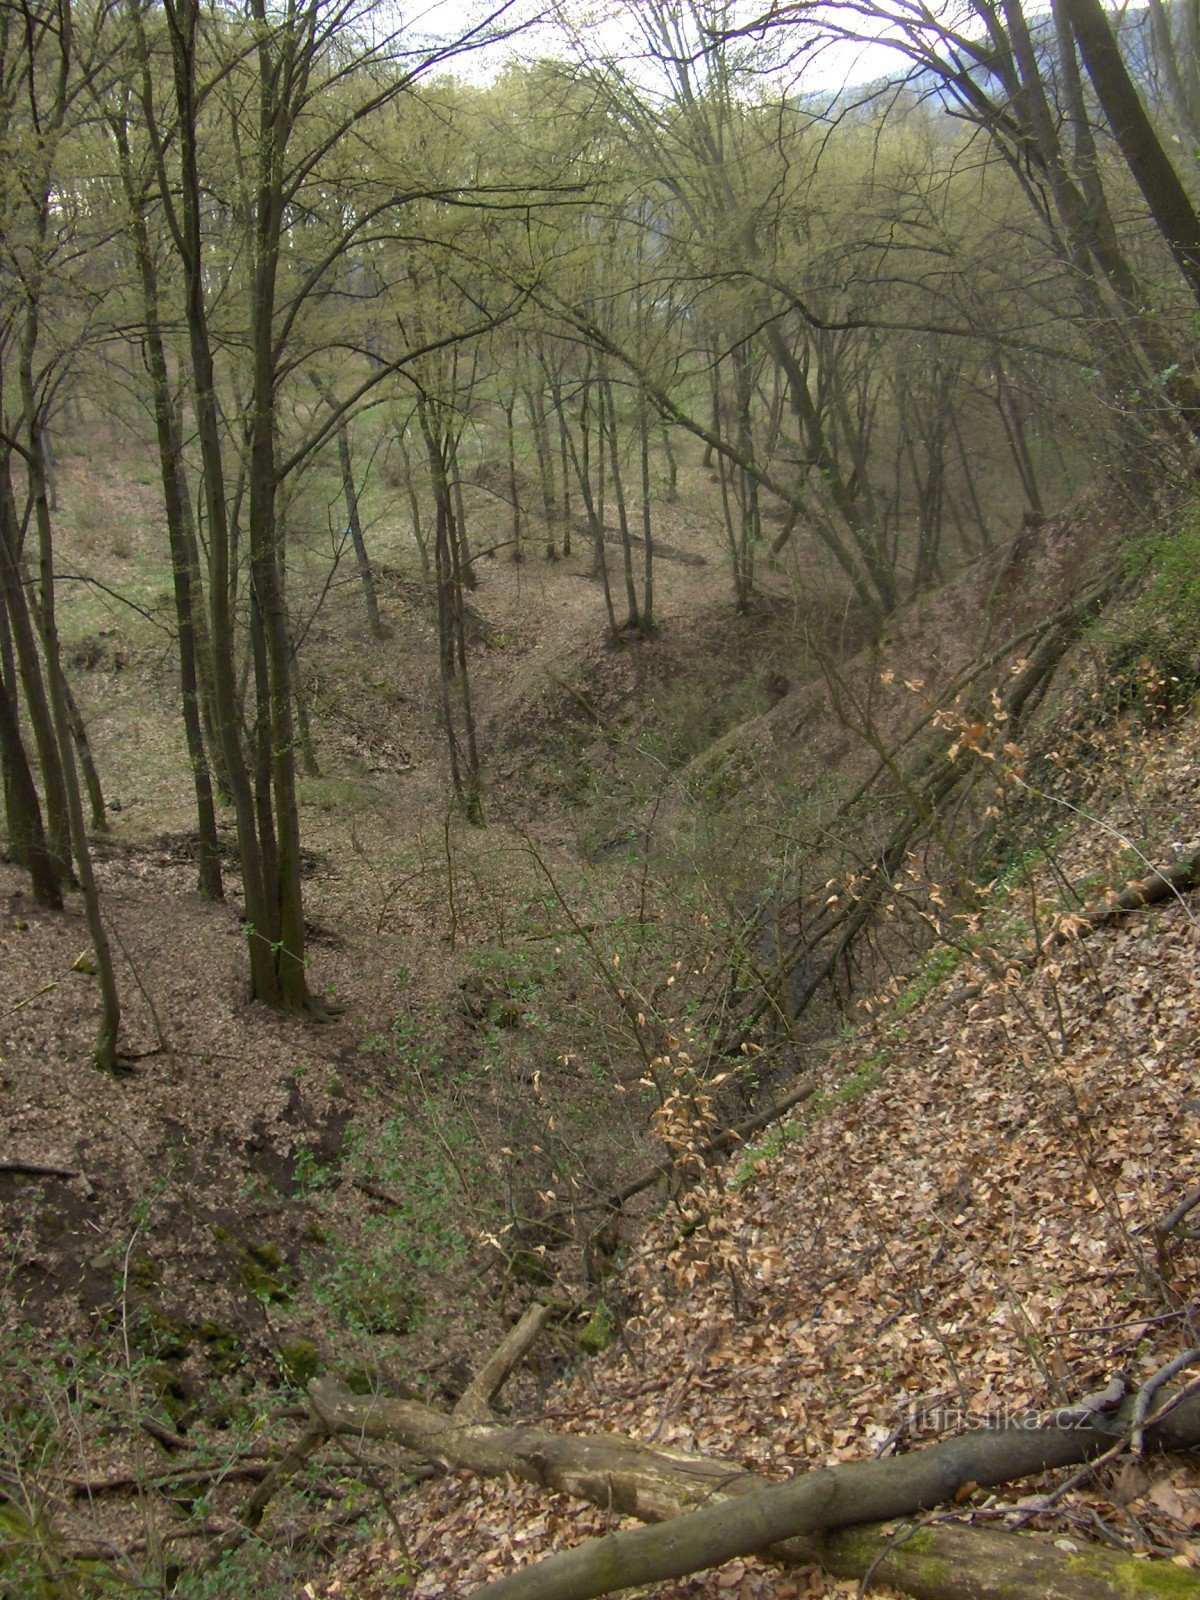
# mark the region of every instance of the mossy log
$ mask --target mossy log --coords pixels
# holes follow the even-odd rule
[[[567,1436],[529,1425],[488,1423],[450,1417],[418,1402],[354,1396],[327,1379],[308,1388],[314,1414],[331,1431],[394,1441],[446,1469],[517,1477],[659,1525],[610,1534],[487,1585],[476,1600],[586,1600],[618,1589],[675,1577],[764,1550],[790,1564],[819,1561],[838,1574],[862,1575],[885,1547],[878,1524],[950,1501],[968,1485],[996,1485],[1094,1458],[1123,1436],[1132,1401],[1113,1414],[967,1433],[904,1456],[807,1473],[775,1485],[726,1462],[653,1450],[617,1435]],[[1200,1573],[1084,1547],[1074,1550],[990,1529],[935,1527],[896,1549],[877,1570],[879,1578],[924,1600],[1016,1600],[1033,1594],[1065,1600],[1121,1600],[1158,1594],[1200,1600]],[[1147,1433],[1147,1447],[1174,1451],[1200,1445],[1200,1394],[1190,1395]]]
[[[877,1525],[846,1528],[813,1541],[813,1556],[833,1577],[853,1579],[872,1573],[872,1584],[888,1585],[917,1600],[1084,1600],[1194,1600],[1200,1593],[1200,1574],[1162,1561],[1142,1561],[1078,1541],[1044,1542],[1023,1535],[975,1526],[944,1524],[921,1527],[907,1539]]]

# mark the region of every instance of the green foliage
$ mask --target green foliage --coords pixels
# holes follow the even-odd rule
[[[388,1032],[370,1035],[362,1042],[361,1050],[379,1052],[387,1058],[393,1077],[402,1082],[414,1075],[435,1075],[442,1066],[443,1059],[440,1045],[428,1022],[411,1010],[396,1015]],[[401,973],[401,982],[408,975]]]
[[[753,1144],[747,1144],[741,1154],[730,1181],[730,1188],[737,1190],[752,1180],[763,1165],[779,1156],[787,1146],[804,1135],[805,1129],[803,1122],[798,1119],[775,1123],[765,1131],[762,1138]]]
[[[892,1015],[898,1018],[904,1016],[928,997],[954,970],[964,955],[964,951],[952,945],[942,944],[933,949],[892,1005]]]
[[[564,943],[545,939],[502,946],[483,946],[472,951],[469,958],[472,969],[510,999],[523,1002],[532,1001],[553,979],[562,967]]]
[[[197,1570],[184,1569],[176,1579],[171,1592],[175,1600],[230,1600],[234,1596],[254,1595],[256,1600],[287,1600],[301,1592],[307,1572],[311,1570],[311,1555],[300,1549],[294,1556],[278,1551],[268,1544],[247,1539],[235,1549],[225,1553],[214,1567]]]
[[[361,1238],[353,1249],[340,1252],[332,1266],[313,1281],[316,1300],[331,1310],[346,1326],[359,1333],[404,1335],[415,1326],[424,1303],[412,1280],[424,1250],[420,1239],[413,1235],[406,1223],[392,1218],[372,1218],[363,1225]]]
[[[330,1183],[332,1175],[328,1167],[322,1164],[312,1150],[305,1146],[300,1146],[296,1153],[294,1165],[294,1180],[301,1191],[310,1193],[325,1187]]]
[[[389,1197],[390,1209],[386,1216],[367,1219],[354,1239],[335,1244],[333,1264],[313,1272],[314,1295],[350,1328],[359,1333],[403,1335],[415,1327],[423,1311],[423,1297],[416,1285],[430,1267],[445,1272],[466,1257],[470,1241],[460,1215],[464,1185],[476,1170],[477,1158],[472,1128],[456,1111],[448,1095],[432,1089],[420,1115],[402,1111],[378,1129],[351,1128],[347,1133],[348,1168]]]
[[[659,690],[648,706],[654,713],[651,727],[638,739],[639,748],[669,770],[677,770],[708,751],[714,742],[760,708],[756,682],[748,676],[721,694],[714,694],[712,683],[699,679],[684,679]]]
[[[1107,714],[1133,713],[1148,721],[1156,721],[1192,702],[1200,685],[1200,496],[1194,496],[1181,508],[1171,526],[1127,548],[1126,559],[1131,575],[1145,579],[1142,592],[1115,632],[1102,641],[1108,645],[1103,702]]]

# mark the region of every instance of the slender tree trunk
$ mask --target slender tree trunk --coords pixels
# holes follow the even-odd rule
[[[524,559],[522,540],[522,519],[516,461],[515,422],[515,396],[511,396],[504,405],[506,425],[508,481],[508,489],[511,506],[512,546],[511,559],[518,564]]]
[[[561,376],[543,347],[539,347],[539,360],[551,397],[551,404],[557,424],[559,461],[562,493],[561,497],[562,553],[564,557],[570,557],[572,536],[572,509],[570,489],[571,455],[569,432]]]
[[[4,673],[0,671],[0,764],[3,768],[6,820],[10,846],[17,862],[29,872],[35,901],[43,907],[60,910],[63,904],[61,885],[45,835],[38,796],[21,736],[15,698],[10,692],[11,677],[6,683]]]
[[[578,452],[569,429],[566,436],[593,541],[593,558],[592,577],[599,577],[602,581],[610,637],[615,641],[619,637],[606,558],[603,491],[604,487],[603,435],[601,431],[600,470],[597,496],[593,494],[591,474],[590,375],[584,379],[580,418],[580,446]]]
[[[548,560],[556,560],[558,556],[554,532],[557,515],[554,489],[552,459],[549,443],[545,405],[540,391],[533,385],[526,393],[525,399],[534,439],[546,534],[545,555]]]
[[[297,671],[294,675],[295,710],[301,754],[305,775],[311,777],[321,777],[321,769],[316,754],[308,708],[308,692]]]
[[[201,896],[215,900],[224,898],[213,788],[202,723],[207,702],[210,749],[216,749],[211,691],[206,697],[202,683],[203,650],[197,616],[201,593],[194,529],[189,527],[190,508],[183,468],[182,437],[169,378],[161,321],[157,269],[146,223],[144,198],[136,192],[124,120],[114,118],[111,123],[117,142],[142,295],[146,362],[152,388],[160,472],[171,560],[179,655],[182,715],[197,812],[198,844],[198,886]]]
[[[979,529],[983,548],[985,552],[992,548],[993,541],[990,529],[977,492],[975,480],[970,461],[970,453],[966,447],[957,410],[952,411],[952,426],[963,472],[964,481],[974,518]]]
[[[423,577],[427,583],[432,583],[433,579],[428,546],[423,530],[420,503],[415,481],[410,453],[404,438],[400,435],[398,442],[404,466],[405,486],[409,504],[414,538],[418,550]]]
[[[113,1072],[117,1065],[121,1010],[110,943],[100,907],[99,891],[94,873],[73,746],[67,684],[63,670],[56,618],[52,523],[41,454],[40,417],[33,377],[33,355],[39,335],[39,311],[37,294],[30,295],[22,339],[19,366],[28,477],[38,538],[40,591],[38,617],[60,764],[63,777],[72,843],[101,994],[101,1015],[93,1051],[93,1063],[101,1070]],[[44,232],[49,205],[40,214]]]
[[[232,600],[231,537],[213,359],[208,326],[203,262],[195,94],[195,65],[199,0],[169,0],[167,9],[178,120],[180,248],[185,284],[185,314],[208,532],[210,629],[213,666],[214,712],[235,814],[248,938],[251,996],[272,1003],[282,997],[273,952],[282,937],[277,910],[268,899],[251,782],[241,743]],[[139,34],[139,49],[146,71],[150,52]]]
[[[447,461],[453,498],[453,522],[451,533],[455,543],[455,553],[460,584],[464,589],[476,589],[478,581],[469,545],[461,473],[459,463],[459,435],[455,432],[450,435],[447,451]]]
[[[634,574],[633,553],[620,461],[618,424],[611,384],[606,374],[601,373],[600,384],[601,444],[603,449],[606,414],[610,464],[613,478],[613,493],[618,515],[627,603],[627,615],[624,627],[628,629],[640,628],[641,618]]]
[[[1044,512],[1035,468],[1029,448],[1019,399],[1008,380],[1000,350],[994,350],[992,359],[996,378],[996,406],[1009,446],[1009,450],[1031,510],[1040,515]]]
[[[8,460],[6,456],[0,476],[0,584],[3,590],[26,706],[34,736],[46,805],[46,820],[49,849],[60,881],[65,885],[75,882],[66,786],[54,730],[54,725],[19,561],[19,528]]]
[[[354,478],[348,427],[343,416],[337,424],[337,447],[348,528],[363,589],[365,607],[371,632],[376,639],[384,639],[389,635],[381,620],[374,578],[367,552],[360,515],[357,490]]]
[[[1062,0],[1094,89],[1130,171],[1194,298],[1200,303],[1200,218],[1149,118],[1126,67],[1108,19],[1099,0]]]
[[[337,418],[335,426],[336,444],[347,523],[347,532],[350,538],[363,591],[365,610],[373,637],[384,640],[389,634],[381,620],[374,575],[367,552],[359,507],[358,492],[354,476],[349,426],[344,413]],[[312,380],[315,388],[332,412],[337,412],[336,398],[314,374]],[[297,695],[297,708],[301,704]]]
[[[650,410],[648,401],[644,395],[639,395],[639,425],[642,525],[644,544],[643,591],[640,627],[645,637],[653,634],[657,626],[654,614],[654,578],[653,563],[654,547],[652,517],[650,464]]]
[[[452,498],[447,464],[448,442],[436,429],[430,406],[423,404],[419,409],[433,484],[435,503],[435,558],[439,644],[439,675],[443,720],[454,796],[468,821],[478,826],[483,824],[481,771],[470,689],[463,608],[461,574],[453,528]]]
[[[95,764],[85,723],[64,670],[63,691],[70,729],[89,802],[92,832],[102,833],[107,831],[108,825],[104,795],[98,772]]]
[[[670,429],[664,421],[661,425],[661,440],[668,467],[668,479],[666,499],[670,502],[675,502],[678,497],[678,462],[672,446]]]

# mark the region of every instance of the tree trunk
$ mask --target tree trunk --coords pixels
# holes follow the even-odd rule
[[[1084,64],[1117,143],[1155,221],[1195,299],[1200,303],[1200,219],[1154,128],[1130,76],[1100,0],[1062,0],[1074,31]]]
[[[384,640],[389,632],[381,621],[375,582],[366,547],[359,506],[357,488],[354,477],[349,427],[344,412],[335,423],[336,444],[347,523],[346,531],[350,538],[363,591],[366,614],[373,637]],[[312,375],[313,385],[331,411],[336,413],[338,409],[336,398],[317,376]],[[297,695],[297,707],[301,703]]]
[[[381,620],[374,578],[367,553],[359,509],[357,489],[354,479],[348,426],[343,416],[337,424],[337,448],[347,520],[347,524],[363,589],[365,607],[371,632],[376,639],[385,639],[388,633]]]
[[[6,684],[4,674],[0,672],[0,764],[3,770],[6,820],[10,845],[15,859],[30,875],[34,898],[39,905],[61,911],[63,903],[61,887],[53,858],[47,844],[37,792],[21,737],[15,701]]]
[[[275,979],[269,997],[293,1012],[313,1009],[307,983],[298,801],[296,794],[294,701],[292,681],[293,646],[284,593],[284,556],[282,531],[277,520],[276,426],[277,422],[274,329],[276,278],[283,213],[277,168],[280,157],[278,125],[267,110],[274,105],[276,64],[269,49],[259,44],[260,92],[263,106],[258,191],[255,203],[255,266],[251,307],[251,338],[253,361],[249,450],[249,533],[251,580],[265,639],[270,740],[270,765],[278,875],[271,953]]]
[[[569,431],[567,437],[593,542],[593,558],[592,577],[599,577],[602,581],[610,637],[615,641],[619,636],[612,596],[606,556],[604,511],[604,444],[603,419],[601,415],[599,450],[599,477],[594,494],[591,479],[590,372],[585,375],[582,394],[580,418],[581,447],[578,452]]]
[[[446,462],[453,496],[453,519],[451,531],[454,543],[460,583],[463,588],[471,590],[476,589],[478,581],[469,544],[461,474],[458,455],[459,441],[458,433],[454,430],[448,438]]]
[[[547,560],[556,560],[558,556],[554,532],[557,515],[551,451],[549,443],[545,405],[541,390],[534,384],[526,391],[525,400],[534,439],[543,512],[546,529],[545,555]]]
[[[588,1600],[616,1589],[678,1576],[746,1554],[762,1552],[789,1562],[827,1561],[832,1572],[859,1575],[887,1550],[891,1532],[868,1526],[951,1500],[961,1487],[1002,1484],[1092,1458],[1120,1436],[1121,1419],[1103,1416],[1057,1425],[978,1430],[903,1456],[808,1472],[774,1485],[729,1462],[659,1451],[613,1435],[560,1435],[535,1426],[495,1423],[441,1413],[417,1401],[354,1397],[337,1380],[319,1379],[308,1387],[313,1419],[335,1433],[394,1441],[450,1472],[466,1470],[485,1476],[511,1475],[659,1526],[607,1535],[484,1587],[477,1600]],[[1026,1596],[1063,1594],[1064,1600],[1118,1600],[1135,1591],[1142,1562],[1085,1547],[1068,1553],[1007,1534],[956,1528],[927,1528],[892,1554],[878,1576],[928,1600],[973,1596],[980,1600],[1025,1600]],[[1192,1396],[1146,1436],[1151,1448],[1176,1450],[1200,1444],[1200,1396]],[[1172,1570],[1188,1600],[1200,1595],[1200,1576]],[[954,1586],[955,1572],[980,1573],[992,1589]]]
[[[56,623],[52,520],[49,509],[40,442],[40,413],[33,382],[33,357],[38,335],[38,301],[34,295],[28,303],[20,357],[20,373],[27,466],[35,524],[38,534],[40,588],[38,618],[60,765],[62,772],[72,844],[101,993],[101,1012],[93,1053],[93,1064],[102,1071],[114,1071],[117,1065],[121,1011],[112,953],[100,907],[99,890],[94,874],[73,747],[68,695]]]
[[[600,419],[602,460],[606,430],[613,483],[613,495],[617,510],[627,605],[626,629],[640,628],[640,608],[635,584],[632,547],[620,460],[618,422],[611,385],[607,375],[602,372],[600,380]]]
[[[180,178],[178,197],[180,224],[178,243],[183,269],[189,358],[207,518],[214,712],[235,814],[247,930],[251,996],[271,1002],[281,998],[272,950],[281,937],[278,915],[266,895],[262,850],[257,830],[253,790],[241,742],[232,597],[231,538],[212,347],[208,327],[202,242],[195,74],[199,0],[180,0],[167,8],[178,123]],[[139,28],[138,45],[143,71],[149,72],[149,47]]]
[[[89,802],[92,832],[107,832],[108,824],[102,786],[92,753],[86,725],[64,670],[63,689],[69,725]]]
[[[54,726],[18,556],[19,527],[7,457],[0,472],[0,577],[27,711],[33,731],[45,799],[48,845],[58,878],[63,885],[75,883],[65,780],[54,732]]]
[[[483,1587],[474,1600],[595,1600],[618,1589],[680,1577],[747,1555],[757,1554],[831,1530],[886,1521],[953,1501],[965,1488],[985,1488],[1016,1481],[1097,1457],[1119,1441],[1132,1409],[1132,1400],[1116,1416],[1095,1414],[1072,1424],[979,1429],[901,1456],[812,1471],[766,1486],[737,1483],[727,1486],[721,1499],[675,1517],[661,1527],[638,1528],[598,1538]],[[1167,1450],[1189,1449],[1200,1443],[1200,1396],[1192,1395],[1156,1428],[1150,1447]],[[1092,1577],[1109,1572],[1115,1594],[1134,1577],[1137,1564],[1097,1551]],[[1183,1594],[1200,1597],[1200,1574],[1184,1575]]]
[[[654,612],[654,577],[653,564],[654,546],[652,517],[650,463],[650,406],[645,396],[639,396],[639,429],[641,484],[642,528],[644,545],[643,590],[640,629],[644,636],[651,636],[657,628]]]
[[[511,559],[518,564],[525,559],[522,544],[522,520],[516,460],[515,421],[516,396],[511,396],[504,406],[506,425],[508,482],[508,490],[511,508],[512,546]]]
[[[468,822],[483,825],[481,772],[470,690],[463,609],[461,570],[454,532],[452,498],[447,462],[449,448],[445,434],[438,431],[435,412],[422,400],[419,410],[433,484],[435,504],[435,543],[434,547],[439,647],[439,677],[442,712],[454,796]]]

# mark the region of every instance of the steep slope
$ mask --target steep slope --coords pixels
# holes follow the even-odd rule
[[[1157,862],[1194,850],[1200,804],[1200,726],[1194,721],[1151,734],[1138,725],[1112,727],[1094,816],[1046,803],[1071,825],[1053,850],[1025,860],[996,888],[969,949],[940,944],[922,971],[865,1004],[855,1032],[820,1064],[821,1099],[806,1115],[681,1195],[639,1243],[610,1298],[622,1324],[618,1341],[550,1401],[550,1425],[575,1432],[622,1432],[666,1448],[706,1451],[773,1473],[913,1447],[946,1433],[1083,1394],[1125,1368],[1134,1384],[1200,1338],[1195,1240],[1178,1231],[1158,1241],[1155,1228],[1200,1177],[1200,987],[1196,901],[1177,895],[1028,961],[1035,937],[1076,929],[1075,914]],[[446,1481],[408,1504],[399,1517],[406,1545],[384,1536],[326,1592],[373,1596],[405,1570],[420,1597],[467,1595],[484,1578],[608,1527],[605,1515],[517,1484]],[[1045,1482],[966,1502],[955,1514],[1106,1542],[1200,1566],[1200,1471],[1181,1460],[1112,1468],[1040,1511]],[[651,1591],[659,1595],[836,1595],[847,1586],[739,1562],[725,1571]],[[906,895],[937,919],[941,894],[914,859]]]

